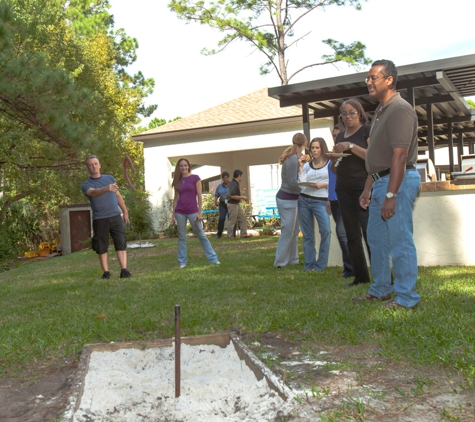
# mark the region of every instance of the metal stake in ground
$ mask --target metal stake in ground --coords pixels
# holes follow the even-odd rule
[[[180,338],[180,321],[181,317],[180,313],[180,305],[175,305],[175,396],[177,399],[180,395],[180,384],[181,372],[180,359],[181,361],[180,352],[181,341]]]

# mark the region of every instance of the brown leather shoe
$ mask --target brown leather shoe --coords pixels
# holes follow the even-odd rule
[[[391,299],[391,293],[388,294],[381,297],[378,297],[368,293],[365,295],[361,296],[352,298],[352,301],[358,302],[371,301],[386,301]]]
[[[416,308],[418,304],[417,304],[412,307],[407,307],[400,304],[394,300],[384,306],[387,309],[396,309],[401,308],[407,310],[412,310]]]

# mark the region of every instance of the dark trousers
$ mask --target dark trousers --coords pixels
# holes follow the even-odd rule
[[[359,189],[346,189],[338,188],[336,191],[341,212],[347,237],[347,243],[354,270],[355,278],[356,283],[370,282],[370,278],[365,255],[363,243],[363,237],[370,255],[370,250],[367,241],[367,237],[366,233],[367,229],[369,215],[369,211],[360,207],[359,202],[359,198],[363,191],[363,188]]]
[[[342,215],[341,210],[339,204],[337,200],[330,202],[332,216],[336,225],[336,232],[342,253],[342,257],[344,269],[343,274],[345,278],[354,276],[354,271],[352,262],[348,246],[347,237],[345,229]]]
[[[228,212],[227,207],[228,206],[224,203],[219,202],[219,217],[218,226],[217,237],[221,237],[223,231],[226,218]]]

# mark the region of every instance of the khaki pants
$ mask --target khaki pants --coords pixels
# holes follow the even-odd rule
[[[227,237],[232,238],[234,237],[232,228],[238,223],[239,228],[241,231],[240,235],[244,238],[247,234],[247,221],[246,217],[241,208],[239,204],[233,204],[227,203],[229,217],[228,218],[228,224]]]

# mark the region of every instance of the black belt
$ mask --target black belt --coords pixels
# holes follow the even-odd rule
[[[321,197],[315,197],[304,193],[300,193],[300,195],[306,198],[313,199],[311,200],[316,200],[327,201],[327,198]]]
[[[390,174],[390,168],[388,168],[376,173],[375,173],[371,175],[372,180],[375,181],[389,174]],[[406,168],[406,170],[411,169],[415,169],[415,165],[408,165],[404,168]]]

